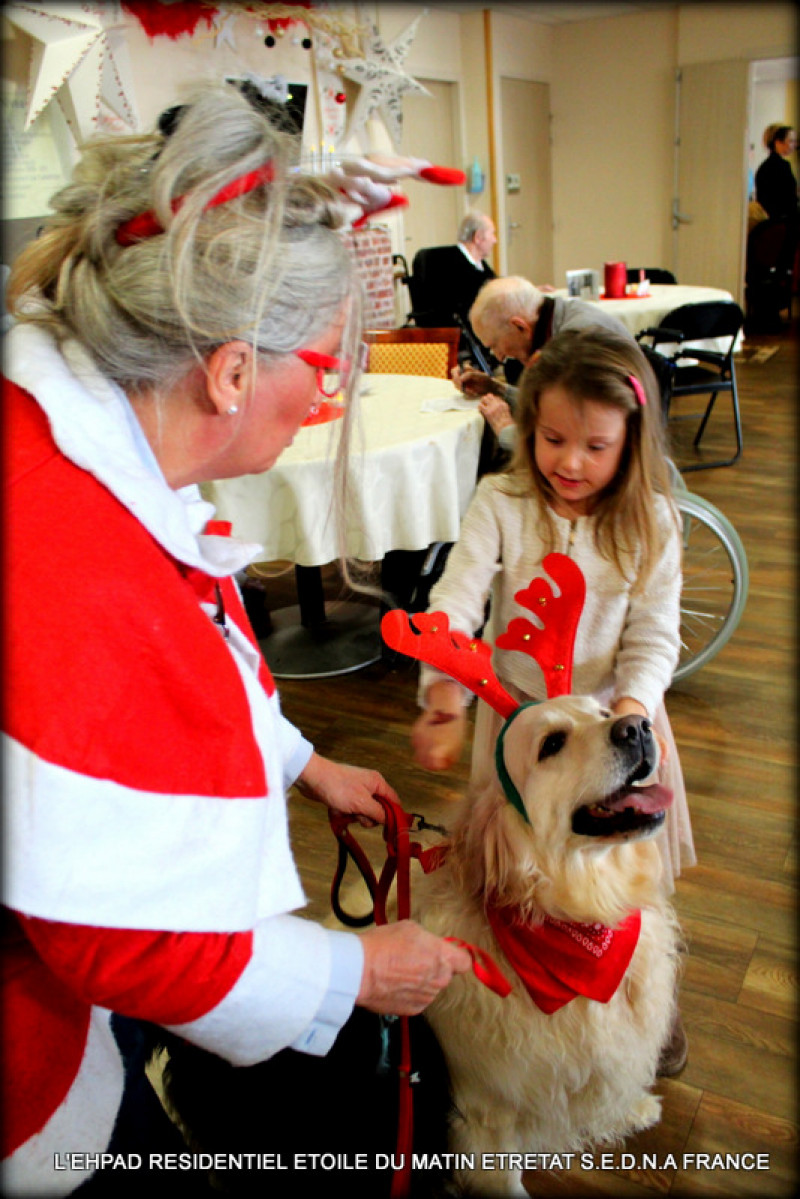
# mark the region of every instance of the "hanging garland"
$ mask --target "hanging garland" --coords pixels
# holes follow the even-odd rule
[[[186,34],[192,35],[202,20],[210,27],[218,8],[209,4],[202,0],[174,0],[170,3],[159,3],[152,0],[122,0],[122,8],[138,20],[148,37],[166,36],[174,40]]]
[[[257,2],[230,6],[231,11],[243,11],[254,18],[266,21],[270,28],[276,30],[284,30],[294,22],[301,22],[311,30],[321,32],[340,44],[342,56],[358,55],[361,51],[361,37],[367,27],[345,19],[335,12],[323,12],[313,7],[309,0],[297,0],[297,3],[261,3]],[[302,13],[297,12],[298,7],[302,9]]]
[[[318,31],[338,43],[338,55],[348,58],[360,56],[361,50],[361,37],[366,27],[352,22],[333,12],[323,12],[314,8],[309,0],[297,0],[293,3],[237,3],[218,4],[208,0],[171,0],[165,3],[154,0],[122,0],[122,7],[139,21],[148,37],[166,36],[175,39],[185,34],[191,36],[202,21],[209,27],[217,15],[224,14],[245,16],[264,21],[272,32],[280,36],[294,23],[302,23],[311,31]]]

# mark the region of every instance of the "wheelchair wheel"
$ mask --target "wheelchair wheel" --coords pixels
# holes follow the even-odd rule
[[[678,490],[675,497],[682,523],[683,559],[683,582],[681,594],[681,655],[672,682],[680,682],[709,662],[729,640],[739,623],[747,598],[749,575],[745,550],[737,531],[716,507],[691,492]]]

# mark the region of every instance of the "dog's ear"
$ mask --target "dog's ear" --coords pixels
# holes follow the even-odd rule
[[[532,860],[526,851],[529,828],[508,802],[496,782],[489,785],[470,807],[467,817],[455,831],[452,844],[453,864],[460,877],[460,884],[467,893],[476,898],[491,899],[496,896],[503,896],[503,902],[514,902],[517,897],[530,901],[534,869]]]

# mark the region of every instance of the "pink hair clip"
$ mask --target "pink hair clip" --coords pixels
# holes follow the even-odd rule
[[[635,375],[631,374],[627,378],[639,404],[644,408],[646,405],[646,395],[643,387],[640,381]]]

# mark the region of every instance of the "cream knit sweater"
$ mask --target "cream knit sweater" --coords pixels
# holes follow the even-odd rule
[[[452,550],[444,574],[431,593],[429,609],[448,613],[451,628],[473,635],[482,625],[487,597],[492,594],[491,615],[484,637],[493,642],[514,617],[531,615],[514,601],[514,595],[542,571],[541,562],[549,548],[569,554],[580,565],[586,580],[586,600],[576,639],[572,689],[575,694],[592,694],[606,704],[626,695],[640,701],[652,717],[670,682],[679,654],[679,603],[681,587],[681,543],[674,512],[667,498],[658,497],[658,518],[663,537],[662,553],[645,589],[637,593],[610,562],[601,557],[594,543],[594,517],[579,517],[572,521],[551,513],[557,536],[552,547],[543,544],[536,507],[531,499],[507,494],[508,476],[491,474],[481,480],[462,524],[459,540]],[[514,684],[529,698],[545,698],[543,675],[537,664],[517,651],[494,650],[493,662],[500,681]],[[420,677],[420,699],[434,680],[447,677],[424,665]],[[630,560],[630,577],[635,576],[635,554]]]

